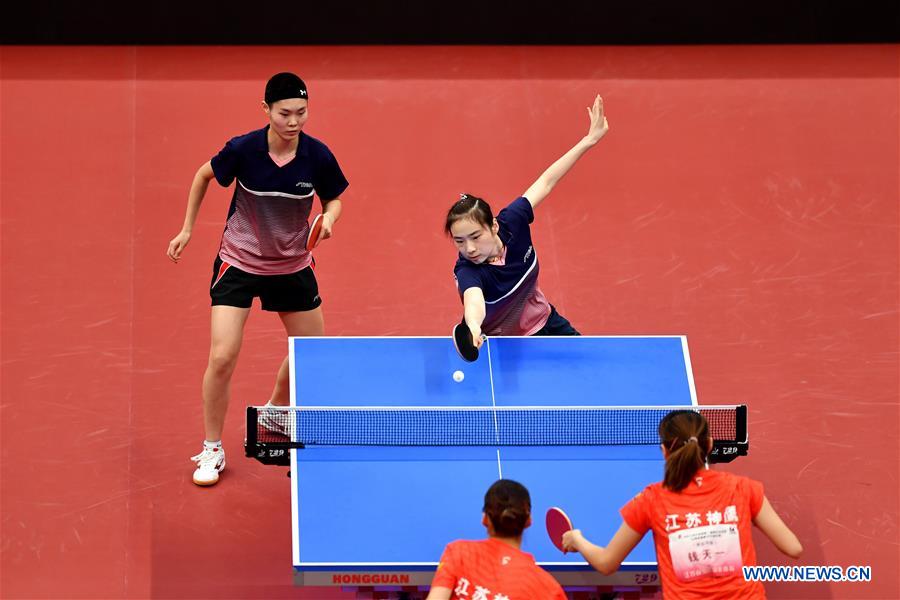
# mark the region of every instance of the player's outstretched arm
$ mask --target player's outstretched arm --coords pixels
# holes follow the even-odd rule
[[[799,558],[803,550],[801,543],[797,537],[782,520],[766,498],[764,496],[762,508],[753,520],[754,524],[769,538],[779,551],[793,558]]]
[[[590,127],[587,135],[565,154],[550,166],[526,191],[523,195],[535,208],[546,197],[559,181],[572,167],[583,154],[592,147],[605,135],[609,128],[607,121],[604,115],[602,99],[599,95],[595,99],[593,105],[587,108],[590,118]]]
[[[480,348],[483,343],[481,327],[486,314],[486,308],[485,301],[482,289],[478,287],[470,287],[464,291],[463,295],[464,309],[464,319],[472,334],[475,347]]]
[[[596,545],[587,540],[578,529],[566,532],[563,536],[563,546],[568,551],[578,551],[594,569],[605,575],[615,573],[623,561],[644,536],[623,522],[616,533],[605,548]]]

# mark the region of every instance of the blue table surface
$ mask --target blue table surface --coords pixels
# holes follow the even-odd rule
[[[313,447],[291,453],[295,569],[434,568],[446,543],[456,539],[483,539],[486,535],[481,519],[483,495],[500,476],[521,482],[530,490],[534,523],[524,534],[522,550],[532,553],[540,564],[558,570],[590,569],[578,554],[563,555],[550,542],[544,528],[544,514],[550,506],[561,506],[589,539],[604,545],[622,522],[618,510],[641,489],[662,477],[663,460],[657,446],[547,447]],[[476,362],[467,364],[457,356],[450,337],[290,338],[291,393],[293,406],[688,406],[697,404],[686,341],[683,336],[597,337],[490,337]],[[652,540],[649,534],[624,562],[623,569],[656,565]],[[458,369],[466,376],[458,383],[451,376]]]

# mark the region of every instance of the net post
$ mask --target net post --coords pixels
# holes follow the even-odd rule
[[[736,442],[742,444],[747,444],[748,440],[747,405],[738,405],[736,408],[735,432]]]
[[[248,457],[257,457],[257,452],[258,439],[257,436],[257,424],[258,412],[256,407],[248,406],[246,413],[246,427],[245,450],[245,455]]]

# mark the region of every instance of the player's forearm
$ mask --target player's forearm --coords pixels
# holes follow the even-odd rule
[[[798,538],[783,521],[771,505],[767,498],[764,497],[763,504],[760,511],[754,519],[754,523],[773,543],[779,551],[793,558],[799,558],[803,552],[803,548]]]
[[[585,137],[545,170],[525,194],[534,207],[548,195],[556,185],[568,172],[583,154],[597,143]]]
[[[480,330],[486,314],[484,302],[466,301],[464,309],[464,318],[467,325],[471,330]]]
[[[339,197],[322,203],[323,205],[323,213],[330,216],[332,224],[336,223],[340,217],[342,210],[342,203]]]
[[[578,544],[577,549],[592,567],[596,570],[605,575],[613,574],[619,565],[612,565],[608,558],[607,553],[605,548],[596,545],[590,542],[585,539]]]
[[[546,186],[548,191],[553,188],[566,173],[571,169],[581,156],[596,144],[585,137],[584,137],[564,155],[550,166],[541,176],[539,180]]]
[[[196,173],[189,192],[187,207],[184,221],[182,231],[190,233],[195,223],[204,197],[209,185],[210,179],[206,177],[202,168]]]

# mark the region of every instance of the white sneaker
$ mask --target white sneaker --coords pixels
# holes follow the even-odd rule
[[[197,467],[193,474],[193,482],[198,485],[203,486],[210,486],[216,484],[219,478],[219,473],[225,468],[225,459],[224,450],[220,447],[214,448],[204,447],[204,450],[198,455],[191,457],[191,460],[197,463]]]
[[[272,405],[267,405],[257,412],[257,422],[269,432],[288,437],[290,420],[293,413],[285,407],[279,407]]]

